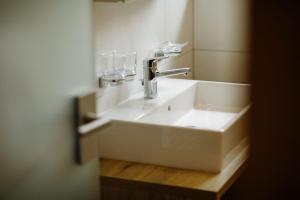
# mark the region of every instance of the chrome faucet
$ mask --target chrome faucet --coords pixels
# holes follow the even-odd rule
[[[191,72],[191,68],[181,68],[168,70],[160,71],[158,69],[158,65],[159,61],[169,58],[169,56],[162,55],[164,56],[160,56],[144,60],[144,64],[143,68],[144,76],[143,82],[144,86],[144,90],[145,98],[149,98],[152,99],[157,97],[157,78],[162,77],[177,75],[182,74],[186,75]]]

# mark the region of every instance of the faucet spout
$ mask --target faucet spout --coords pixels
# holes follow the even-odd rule
[[[158,63],[163,60],[167,59],[171,56],[175,56],[179,55],[182,51],[182,48],[188,43],[180,44],[175,44],[171,42],[166,42],[168,43],[164,43],[163,47],[159,49],[157,49],[155,53],[153,58],[145,59],[143,68],[144,78],[142,82],[144,86],[144,90],[145,98],[149,98],[152,99],[157,97],[157,78],[183,74],[186,75],[190,72],[191,72],[191,68],[180,68],[162,71],[158,70]]]
[[[144,60],[144,81],[143,79],[144,86],[144,90],[145,98],[153,99],[157,97],[157,78],[162,77],[177,75],[182,74],[186,75],[192,70],[189,68],[181,68],[168,70],[160,71],[158,69],[158,62],[163,59],[165,59],[168,57],[158,57],[160,58],[156,58]]]
[[[186,75],[191,72],[191,69],[189,68],[177,68],[179,69],[174,69],[162,71],[157,71],[155,74],[155,78],[161,77],[165,77],[170,76],[184,74],[182,75]]]

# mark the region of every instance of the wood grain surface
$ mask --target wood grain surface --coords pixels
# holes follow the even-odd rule
[[[203,197],[200,199],[220,199],[221,197],[240,175],[243,170],[248,153],[248,148],[244,148],[238,156],[224,169],[219,173],[212,173],[200,171],[179,169],[168,167],[159,166],[115,160],[107,159],[100,159],[100,177],[102,182],[102,186],[107,190],[106,183],[112,191],[113,185],[118,185],[119,189],[121,189],[122,185],[127,188],[130,187],[134,190],[135,187],[137,192],[137,188],[144,189],[150,188],[159,191],[173,191],[173,193],[191,193],[193,197]]]

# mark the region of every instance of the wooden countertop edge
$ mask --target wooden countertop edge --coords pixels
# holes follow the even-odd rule
[[[190,198],[195,197],[203,199],[216,199],[218,195],[217,193],[209,191],[205,191],[197,190],[191,188],[187,188],[175,186],[156,183],[142,182],[144,181],[129,180],[111,177],[100,176],[102,177],[100,179],[102,184],[106,186],[120,186],[121,184],[122,188],[124,188],[134,190],[143,190],[152,191],[156,193],[162,192],[163,193],[168,192],[174,194],[189,196]]]
[[[120,183],[127,185],[138,187],[154,188],[157,190],[161,189],[165,190],[166,189],[179,192],[180,191],[187,191],[198,194],[201,193],[207,196],[214,196],[221,197],[240,175],[245,167],[248,154],[248,147],[243,149],[235,159],[221,172],[216,174],[207,172],[172,168],[131,162],[107,159],[100,159],[100,177],[103,184]]]

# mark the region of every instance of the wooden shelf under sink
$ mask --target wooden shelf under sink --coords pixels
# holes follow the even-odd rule
[[[153,199],[153,195],[159,197],[159,199],[185,199],[220,199],[222,196],[235,181],[239,177],[245,166],[246,160],[248,153],[248,148],[245,148],[228,166],[219,173],[211,173],[192,170],[187,170],[144,164],[122,161],[106,159],[100,159],[100,168],[101,194],[103,199],[127,199],[127,197],[132,200],[137,199]]]

